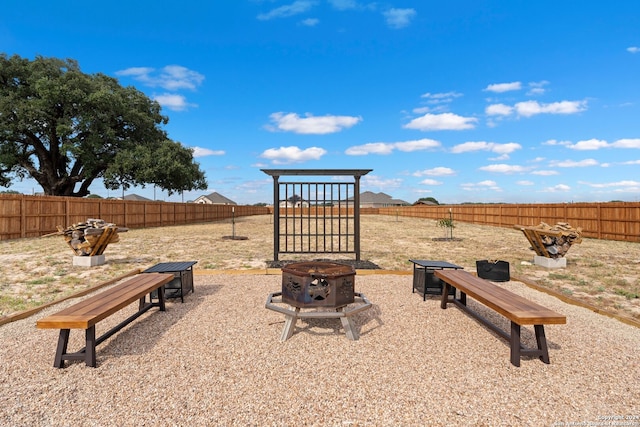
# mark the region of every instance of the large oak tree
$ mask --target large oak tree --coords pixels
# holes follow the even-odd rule
[[[204,174],[193,160],[193,151],[169,139],[161,126],[168,122],[168,118],[162,115],[160,105],[133,87],[123,87],[113,78],[100,73],[91,75],[83,73],[75,60],[37,57],[33,60],[0,54],[0,185],[7,187],[16,179],[31,177],[39,183],[47,195],[73,196],[86,196],[92,183],[98,178],[104,178],[107,187],[154,184],[170,192],[207,188]]]

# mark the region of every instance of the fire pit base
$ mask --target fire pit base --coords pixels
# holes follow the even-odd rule
[[[280,341],[285,341],[293,335],[296,323],[298,318],[340,318],[342,324],[346,335],[349,340],[358,340],[359,335],[351,318],[351,316],[370,308],[372,305],[362,293],[354,293],[354,305],[349,305],[335,308],[336,311],[301,311],[301,307],[294,307],[282,302],[282,292],[270,293],[265,304],[265,308],[285,314],[285,324],[281,336]]]

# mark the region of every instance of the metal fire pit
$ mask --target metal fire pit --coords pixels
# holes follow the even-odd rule
[[[326,262],[302,262],[290,264],[282,268],[282,291],[269,294],[265,306],[268,309],[285,314],[285,325],[281,335],[281,341],[285,341],[292,336],[298,318],[340,318],[347,338],[356,341],[359,337],[351,316],[367,309],[372,305],[363,294],[354,291],[354,277],[356,273],[354,268],[348,265]]]
[[[338,307],[347,305],[354,302],[354,277],[356,273],[352,266],[328,262],[301,262],[289,264],[282,268],[282,301],[294,307],[302,308],[319,307]]]

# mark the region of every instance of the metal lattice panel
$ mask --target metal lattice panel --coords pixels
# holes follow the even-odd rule
[[[360,260],[360,219],[359,184],[360,178],[371,170],[295,170],[262,170],[274,178],[274,260],[278,260],[279,254],[283,253],[292,254],[310,253],[319,254],[355,254],[356,260]],[[279,177],[284,175],[301,175],[342,176],[349,175],[354,177],[354,182],[279,182]]]

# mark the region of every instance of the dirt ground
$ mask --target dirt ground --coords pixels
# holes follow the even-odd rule
[[[439,227],[435,220],[373,215],[364,215],[361,221],[361,258],[385,270],[412,271],[411,259],[443,260],[457,264],[472,272],[476,270],[475,260],[503,260],[509,262],[512,278],[520,277],[612,313],[640,320],[640,244],[636,243],[586,239],[570,248],[566,256],[567,268],[549,269],[533,264],[534,253],[522,232],[514,229],[483,226],[454,222],[453,239],[443,239],[451,236],[448,229]],[[73,253],[61,236],[0,241],[0,317],[38,306],[86,288],[123,275],[137,269],[145,269],[159,262],[196,260],[195,270],[265,270],[273,258],[273,221],[271,216],[253,216],[212,223],[170,227],[131,230],[120,234],[120,241],[109,245],[105,251],[106,261],[104,265],[89,268],[72,266]],[[321,258],[353,260],[353,255],[306,254],[279,258],[289,260],[305,260]],[[247,239],[229,239],[230,235]]]

